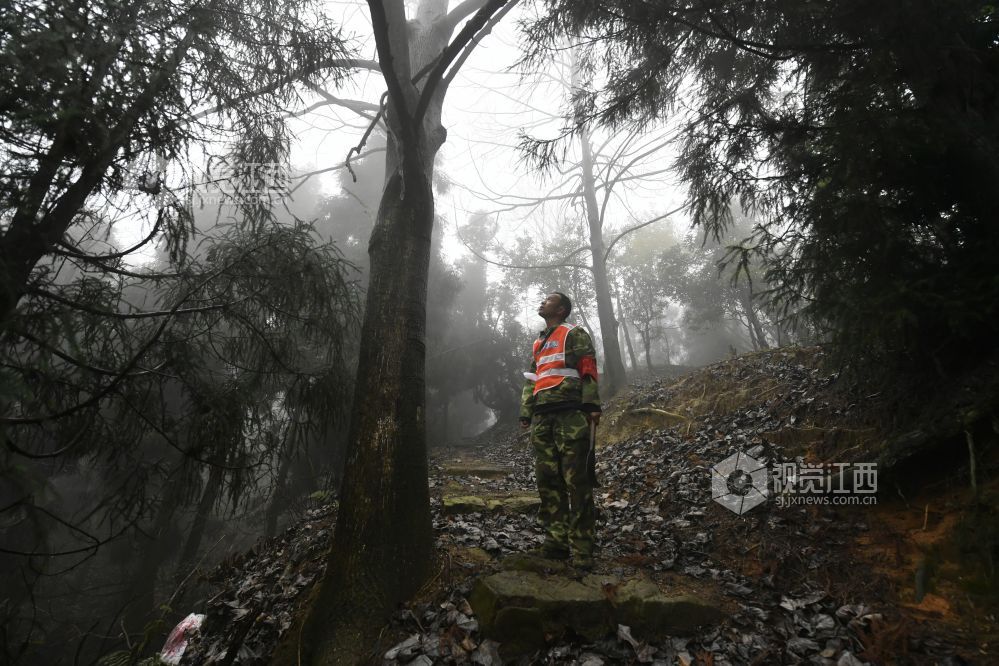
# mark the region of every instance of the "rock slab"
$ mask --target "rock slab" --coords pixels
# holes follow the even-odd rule
[[[455,515],[486,512],[525,513],[536,512],[540,504],[540,499],[537,494],[529,495],[524,494],[501,497],[486,497],[474,495],[445,495],[442,499],[442,512],[446,515]]]
[[[459,477],[469,477],[473,476],[481,478],[494,479],[503,479],[514,471],[511,466],[497,465],[486,462],[464,461],[453,463],[444,467],[443,472],[446,476]]]
[[[469,599],[484,635],[500,642],[504,657],[527,653],[545,646],[547,637],[562,635],[568,630],[591,641],[613,634],[620,623],[631,627],[636,636],[646,640],[693,632],[697,627],[721,621],[723,614],[717,607],[691,596],[667,596],[651,581],[641,579],[622,581],[612,576],[588,575],[579,581],[559,575],[547,576],[533,571],[509,570],[478,579]]]

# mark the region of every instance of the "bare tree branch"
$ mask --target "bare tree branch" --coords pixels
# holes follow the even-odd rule
[[[348,154],[347,162],[338,165],[312,171],[294,176],[293,179],[301,179],[302,181],[290,190],[289,194],[292,194],[305,184],[311,177],[322,174],[346,168],[350,170],[349,160],[351,159]],[[386,148],[373,148],[357,155],[357,159],[362,159],[369,155],[381,152],[385,152]],[[356,182],[356,176],[353,181]]]
[[[442,83],[443,89],[447,90],[467,59],[482,40],[492,32],[493,27],[501,21],[515,6],[519,0],[510,0],[506,5],[490,18],[486,24],[465,47],[445,77]]]
[[[237,102],[262,96],[278,90],[283,86],[303,79],[322,70],[337,68],[352,69],[368,69],[374,71],[381,71],[379,63],[373,60],[346,58],[336,58],[320,62],[310,67],[291,72],[268,85],[242,94],[226,102],[204,110],[193,115],[188,121],[193,122],[222,111],[231,106],[233,102]]]
[[[411,76],[408,32],[402,0],[368,0],[369,7],[379,60],[382,65],[382,73],[388,89],[389,102],[394,107],[403,135],[403,145],[413,145],[410,140],[415,129],[409,113],[409,99],[415,95],[415,91],[409,83]],[[403,80],[410,86],[408,92],[403,86]],[[391,19],[388,14],[386,4],[391,10]],[[400,52],[395,54],[394,49]]]
[[[105,260],[110,260],[124,257],[136,251],[153,240],[159,231],[164,221],[164,214],[161,208],[158,213],[156,221],[150,233],[142,240],[137,244],[123,251],[113,253],[105,255],[90,255],[85,253],[65,240],[60,240],[57,244],[65,249],[62,250],[54,249],[52,253],[67,256],[71,256],[82,259]]]
[[[350,149],[344,163],[344,165],[348,170],[351,175],[353,182],[357,182],[356,174],[351,165],[351,159],[354,154],[359,154],[365,145],[371,133],[383,115],[386,107],[388,93],[384,93],[380,99],[378,111],[362,136],[358,144]]]
[[[306,83],[306,87],[322,97],[323,101],[314,104],[301,111],[295,112],[292,116],[297,117],[308,113],[324,106],[338,106],[351,111],[371,121],[374,113],[381,111],[381,106],[362,100],[351,99],[338,97],[330,93],[318,85]]]
[[[664,214],[629,228],[620,233],[609,243],[604,255],[604,260],[607,260],[614,245],[622,238],[626,235],[632,232],[655,223],[670,216],[682,210],[686,207],[686,203]]]
[[[460,230],[455,233],[457,233],[459,239],[466,248],[474,255],[483,261],[490,264],[505,268],[524,270],[539,269],[546,269],[564,267],[570,267],[588,270],[592,270],[590,266],[568,262],[567,260],[580,253],[588,249],[588,246],[584,246],[577,249],[560,259],[556,263],[541,265],[522,265],[508,264],[489,259],[469,245],[461,235]]]
[[[464,25],[458,35],[446,46],[429,75],[420,96],[413,118],[415,123],[420,123],[428,107],[436,89],[441,83],[448,67],[460,54],[462,50],[486,24],[491,16],[504,6],[509,0],[487,0],[471,19]]]
[[[462,21],[469,16],[478,11],[485,5],[486,0],[465,0],[448,13],[442,22],[442,26],[448,33],[453,32]]]

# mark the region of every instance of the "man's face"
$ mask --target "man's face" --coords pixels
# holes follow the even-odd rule
[[[541,303],[538,309],[538,315],[544,318],[555,317],[561,317],[564,309],[562,305],[560,295],[553,293],[547,296]]]

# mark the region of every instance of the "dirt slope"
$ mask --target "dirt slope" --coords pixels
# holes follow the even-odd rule
[[[839,385],[836,373],[822,367],[822,351],[812,348],[752,354],[697,370],[676,379],[651,380],[635,386],[607,407],[598,465],[601,550],[596,573],[623,577],[648,576],[663,589],[703,596],[725,610],[727,619],[694,635],[647,642],[643,636],[619,633],[596,641],[579,639],[570,631],[548,637],[548,646],[521,660],[530,663],[793,664],[996,663],[994,572],[987,568],[996,536],[980,529],[982,514],[995,505],[994,458],[982,457],[978,505],[971,505],[959,465],[907,499],[882,486],[873,505],[778,505],[774,495],[740,515],[712,499],[712,468],[738,451],[770,464],[862,463],[874,460],[887,435],[878,430],[874,402]],[[434,451],[431,484],[441,568],[417,601],[400,610],[371,651],[372,663],[498,663],[497,645],[483,635],[467,600],[475,579],[503,568],[503,559],[539,543],[542,537],[531,514],[492,502],[467,502],[469,514],[454,509],[453,497],[522,497],[533,489],[532,460],[523,436],[512,426],[471,448]],[[241,560],[226,563],[211,575],[220,588],[204,607],[190,610],[208,613],[202,637],[189,649],[183,664],[266,664],[279,636],[292,627],[322,569],[333,517],[332,508],[319,511],[278,539],[265,542]]]

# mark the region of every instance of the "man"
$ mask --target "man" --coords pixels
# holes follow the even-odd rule
[[[599,422],[601,410],[597,384],[598,380],[595,352],[590,336],[583,329],[564,322],[572,310],[571,301],[564,293],[553,292],[542,301],[537,313],[545,319],[546,326],[534,343],[532,364],[523,390],[520,417],[521,428],[531,428],[531,438],[536,458],[536,477],[541,503],[539,515],[546,532],[546,539],[540,550],[542,556],[553,559],[568,559],[571,553],[575,566],[589,570],[593,565],[595,515],[593,485],[588,466],[591,439],[589,430]]]

